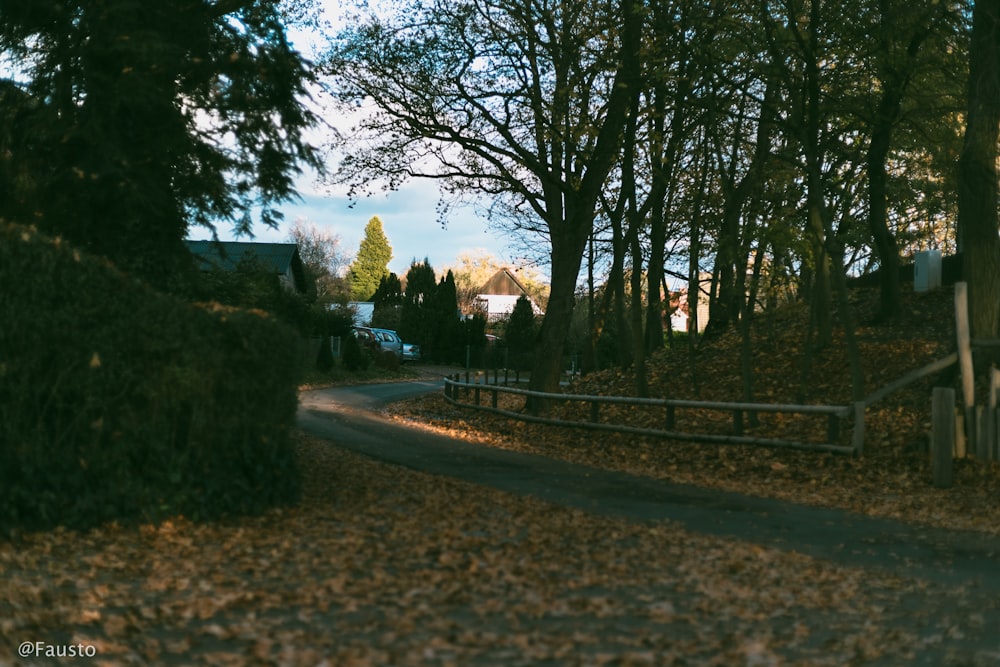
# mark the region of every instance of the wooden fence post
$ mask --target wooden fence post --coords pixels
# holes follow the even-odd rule
[[[974,386],[974,372],[968,308],[968,287],[966,282],[956,282],[954,299],[955,305],[957,343],[962,382],[965,430],[966,434],[967,450],[976,451],[978,439],[976,433],[977,420],[974,408],[975,403]]]
[[[855,457],[863,455],[865,428],[865,413],[867,405],[865,401],[859,401],[854,403],[854,428],[852,436],[852,445]]]
[[[952,388],[934,387],[932,395],[932,437],[931,448],[933,485],[938,488],[951,488],[953,481],[953,459],[955,432],[955,392]]]
[[[987,407],[984,411],[983,428],[984,434],[980,451],[980,457],[986,461],[997,461],[998,432],[997,427],[997,413],[998,393],[1000,393],[1000,371],[994,365],[990,371],[990,387]]]
[[[828,416],[827,434],[828,442],[832,444],[836,444],[836,442],[839,438],[840,434],[840,416],[832,414]]]

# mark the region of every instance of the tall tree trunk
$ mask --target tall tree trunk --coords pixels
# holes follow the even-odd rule
[[[529,386],[532,390],[552,393],[558,389],[562,370],[562,359],[568,327],[571,321],[575,302],[575,289],[587,236],[586,234],[574,238],[568,235],[552,240],[551,287],[545,315],[542,320]],[[544,400],[529,399],[525,409],[534,414],[544,412],[548,406]]]
[[[742,401],[749,402],[754,402],[753,379],[754,381],[753,361],[752,328],[757,298],[758,289],[763,263],[765,249],[764,245],[759,245],[753,263],[752,274],[748,288],[748,295],[744,301],[739,326],[741,339],[740,354],[740,361],[742,392]],[[749,424],[754,427],[759,423],[755,413],[750,413],[749,418]]]
[[[594,232],[592,229],[588,239],[588,253],[587,304],[588,308],[587,317],[587,335],[581,367],[582,375],[595,371],[597,367],[596,351],[597,341],[600,334],[596,309],[594,269],[595,256],[594,239]]]
[[[819,35],[821,16],[821,3],[815,0],[810,5],[809,34],[803,42],[805,49],[806,124],[804,142],[807,184],[807,205],[808,227],[812,234],[815,263],[814,267],[816,288],[813,298],[818,300],[815,312],[819,347],[826,347],[832,342],[832,301],[829,259],[826,249],[825,199],[820,128],[821,120],[821,76],[819,64]]]
[[[868,223],[874,246],[880,262],[879,280],[880,284],[880,319],[892,318],[898,313],[901,303],[901,291],[899,275],[900,261],[897,239],[888,227],[886,165],[891,145],[893,129],[899,117],[903,98],[909,83],[915,59],[929,32],[927,27],[921,26],[908,42],[906,62],[901,67],[885,63],[880,67],[882,94],[873,120],[867,162],[869,212]],[[881,12],[882,31],[888,31],[892,29],[887,23],[893,20],[888,8],[882,5]],[[889,59],[887,52],[883,57]]]
[[[622,23],[620,60],[618,64],[613,87],[606,106],[605,118],[598,131],[593,150],[578,184],[567,189],[565,179],[574,173],[572,164],[566,163],[558,183],[549,182],[552,194],[547,197],[546,208],[551,217],[547,220],[551,250],[551,282],[549,302],[540,330],[538,348],[529,384],[529,389],[540,392],[555,393],[559,387],[566,336],[572,322],[576,284],[587,240],[593,228],[598,199],[610,172],[619,155],[623,132],[633,97],[638,95],[639,50],[642,34],[642,17],[636,10],[635,0],[621,0],[618,7]],[[548,406],[545,401],[532,398],[526,402],[525,409],[534,414],[545,412]]]
[[[739,224],[745,213],[747,203],[754,195],[759,196],[767,167],[771,163],[772,148],[771,144],[775,121],[778,87],[776,78],[772,77],[766,82],[755,134],[755,143],[752,158],[742,177],[737,181],[731,180],[724,189],[725,196],[717,262],[720,266],[720,274],[718,306],[711,314],[710,325],[715,332],[721,331],[739,316],[745,295],[747,253],[740,251],[750,246],[752,233]]]
[[[617,364],[623,369],[628,367],[632,362],[633,339],[626,316],[625,271],[625,260],[628,247],[623,230],[622,218],[625,199],[621,198],[621,205],[612,215],[612,236],[613,260],[607,283],[608,296],[611,300],[617,356]]]
[[[688,99],[692,83],[693,59],[686,55],[684,59],[684,68],[673,97],[670,124],[666,134],[669,138],[664,146],[660,138],[664,133],[667,99],[667,90],[662,81],[658,82],[654,91],[653,118],[653,155],[657,158],[652,170],[653,186],[650,196],[652,203],[650,226],[650,239],[651,249],[648,270],[648,305],[645,336],[647,351],[651,353],[663,347],[663,315],[669,311],[669,304],[661,303],[659,286],[664,280],[664,261],[665,255],[667,216],[673,200],[677,157],[686,138],[684,130],[687,122],[689,103]],[[669,299],[669,294],[664,290],[665,297]]]
[[[1000,315],[1000,244],[997,209],[998,187],[996,163],[1000,120],[1000,0],[977,0],[974,7],[970,57],[967,125],[964,143],[959,163],[958,224],[960,249],[963,254],[964,273],[969,285],[969,312],[972,337],[996,337]]]
[[[867,163],[869,208],[868,221],[874,247],[879,258],[880,310],[880,319],[887,319],[895,316],[900,308],[901,292],[899,273],[900,265],[898,244],[894,235],[888,227],[886,184],[886,162],[890,146],[892,122],[881,109],[887,104],[886,91],[873,127]],[[897,98],[896,109],[897,114],[899,106]]]

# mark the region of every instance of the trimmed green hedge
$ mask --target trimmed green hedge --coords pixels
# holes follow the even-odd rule
[[[145,521],[180,514],[199,519],[255,512],[297,499],[300,481],[288,435],[296,414],[301,338],[267,314],[212,305],[196,306],[155,291],[130,279],[107,263],[29,228],[0,221],[0,532],[57,526],[83,528],[110,520]]]

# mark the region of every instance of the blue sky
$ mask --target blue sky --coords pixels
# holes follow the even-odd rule
[[[263,242],[283,242],[288,240],[288,229],[300,218],[321,230],[341,237],[343,250],[352,257],[357,252],[367,222],[376,214],[381,220],[394,254],[389,269],[401,276],[405,274],[413,260],[421,261],[426,257],[437,271],[453,265],[460,254],[484,251],[514,266],[519,265],[502,233],[488,229],[486,220],[476,214],[472,206],[451,210],[446,229],[437,220],[438,184],[428,180],[410,181],[395,192],[359,199],[352,208],[345,189],[331,187],[318,183],[315,175],[309,174],[299,179],[297,185],[302,199],[279,207],[286,219],[277,231],[260,225],[254,227],[255,240]],[[308,57],[312,57],[315,45],[322,42],[322,37],[312,33],[290,30],[289,39]],[[330,31],[344,24],[338,15],[344,8],[333,0],[323,0]],[[353,121],[319,110],[324,122],[341,130],[348,130]],[[228,226],[222,225],[216,230],[221,241],[237,240]],[[212,237],[206,229],[191,229],[190,239],[206,239]],[[313,141],[318,145],[325,144],[325,137],[319,135]],[[330,171],[336,168],[336,157],[331,155]]]
[[[393,249],[393,258],[389,265],[390,270],[401,276],[405,274],[413,260],[421,261],[426,257],[437,271],[455,264],[458,255],[484,250],[505,261],[512,261],[506,239],[497,231],[487,229],[487,222],[470,207],[454,210],[449,217],[447,227],[443,229],[437,218],[436,206],[438,198],[437,185],[429,181],[416,181],[406,184],[397,192],[359,199],[352,208],[346,194],[330,193],[312,177],[303,177],[298,184],[302,199],[279,207],[286,217],[278,231],[259,225],[254,227],[255,240],[263,242],[283,242],[288,240],[288,230],[297,219],[302,219],[324,231],[341,237],[343,251],[352,256],[357,252],[367,223],[375,214],[382,220],[384,230]],[[222,225],[217,230],[220,240],[237,240],[228,226]],[[190,237],[196,239],[211,238],[208,230],[192,229]]]

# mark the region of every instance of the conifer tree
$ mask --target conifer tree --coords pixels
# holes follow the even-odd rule
[[[374,302],[374,311],[372,317],[372,326],[393,330],[398,330],[400,326],[400,313],[403,296],[401,282],[395,273],[390,273],[381,280],[377,289],[371,300]]]
[[[372,216],[365,228],[365,235],[361,242],[358,253],[354,261],[350,266],[348,271],[353,301],[368,301],[372,299],[383,277],[387,277],[389,273],[388,264],[393,257],[391,245],[383,230],[383,224],[378,216]]]
[[[527,297],[522,295],[516,302],[506,327],[504,340],[510,352],[510,361],[514,368],[521,370],[528,368],[531,362],[531,356],[534,350],[537,332],[534,312],[531,303]]]
[[[450,269],[444,278],[438,283],[435,300],[435,318],[437,322],[437,329],[434,347],[434,359],[439,362],[445,362],[454,361],[456,357],[455,352],[457,341],[459,321],[458,316],[459,311],[457,289],[453,273]]]
[[[414,262],[407,273],[403,300],[399,332],[405,341],[419,344],[424,352],[433,354],[438,324],[435,309],[437,284],[434,271],[426,258],[421,264]]]

